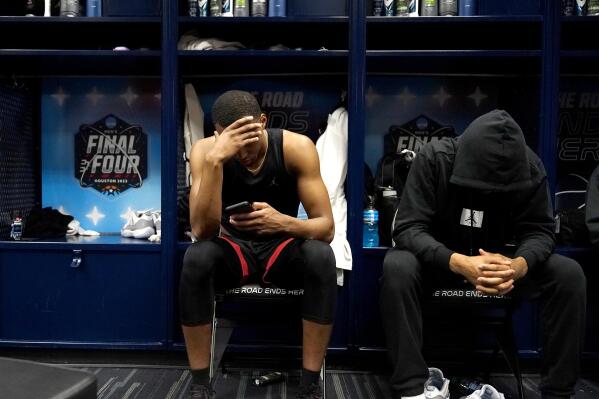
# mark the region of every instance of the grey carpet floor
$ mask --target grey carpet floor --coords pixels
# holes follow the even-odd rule
[[[186,398],[191,379],[189,371],[183,368],[85,367],[77,367],[97,375],[98,382],[98,399],[177,399]],[[229,399],[256,399],[260,398],[275,399],[294,398],[298,380],[297,374],[286,373],[286,381],[258,388],[252,384],[253,378],[262,374],[265,370],[233,370],[224,374],[218,373],[215,380],[215,388],[218,398]],[[371,374],[329,370],[327,374],[327,399],[386,399],[391,397],[386,376]],[[499,390],[505,394],[506,399],[517,398],[515,382],[510,376],[497,374],[492,376],[490,382]],[[576,399],[599,399],[599,384],[583,379],[577,384]],[[527,399],[541,399],[540,394],[537,389],[538,377],[534,375],[526,375],[524,382]]]

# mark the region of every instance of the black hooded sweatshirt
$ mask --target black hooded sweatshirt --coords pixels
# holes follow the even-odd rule
[[[553,213],[545,170],[538,156],[526,146],[523,134],[520,128],[506,111],[494,110],[474,120],[460,137],[431,142],[422,148],[413,163],[401,198],[394,230],[394,240],[398,248],[412,251],[423,264],[448,269],[450,256],[455,252],[470,256],[479,255],[478,249],[502,253],[510,257],[522,256],[527,262],[529,270],[547,259],[554,247],[554,226]]]
[[[599,249],[599,166],[597,166],[590,177],[588,185],[586,203],[586,216],[585,220],[590,236],[590,240],[595,248]]]

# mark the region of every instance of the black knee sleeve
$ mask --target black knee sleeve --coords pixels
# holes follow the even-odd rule
[[[333,322],[335,313],[337,292],[337,284],[336,265],[334,255],[330,245],[324,242],[316,240],[308,240],[301,245],[301,252],[304,263],[304,285],[303,310],[302,315],[304,319],[321,324],[330,324]]]
[[[212,321],[214,294],[214,290],[212,282],[213,271],[217,263],[224,260],[222,250],[218,245],[211,241],[200,241],[191,245],[187,250],[184,257],[180,280],[179,291],[180,318],[183,325],[191,326],[198,325],[207,324]]]

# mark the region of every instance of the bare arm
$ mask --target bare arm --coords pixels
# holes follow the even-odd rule
[[[220,227],[222,204],[223,164],[235,155],[241,147],[257,140],[261,132],[261,123],[249,123],[252,118],[243,118],[228,126],[220,135],[215,132],[215,136],[198,141],[192,148],[190,158],[190,165],[193,181],[190,193],[190,221],[193,235],[199,239],[207,239],[217,235]]]
[[[288,132],[285,132],[283,145],[286,165],[289,171],[297,176],[297,181],[299,198],[303,205],[308,216],[308,220],[300,220],[292,217],[285,231],[290,235],[304,238],[321,240],[330,243],[334,236],[334,222],[328,193],[321,176],[318,154],[314,145],[308,137]]]
[[[192,148],[190,158],[190,167],[193,181],[190,193],[190,221],[193,235],[198,239],[206,239],[217,235],[220,227],[222,200],[223,163],[213,158],[206,160],[206,154],[210,149],[214,141],[212,137],[196,142]]]

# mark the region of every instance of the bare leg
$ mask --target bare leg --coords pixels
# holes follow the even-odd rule
[[[209,367],[210,363],[210,349],[211,343],[212,323],[203,325],[190,327],[188,326],[182,326],[190,367],[193,370],[204,369]]]
[[[332,324],[324,325],[313,322],[307,320],[303,320],[303,367],[308,370],[316,372],[320,371],[328,345],[332,330]]]

